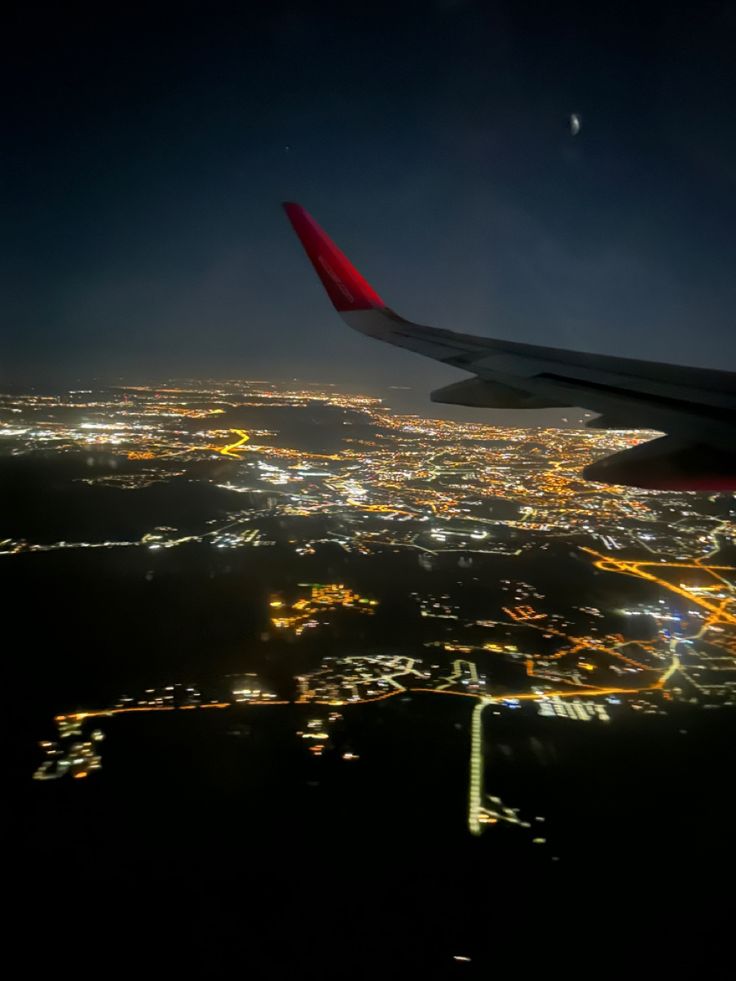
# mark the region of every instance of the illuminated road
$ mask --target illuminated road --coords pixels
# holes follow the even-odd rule
[[[473,710],[471,725],[471,737],[469,783],[468,822],[468,827],[471,834],[477,836],[481,834],[483,829],[480,820],[483,794],[484,776],[483,734],[482,717],[483,711],[491,702],[482,697]]]
[[[236,706],[231,702],[212,702],[197,705],[191,704],[177,706],[171,705],[153,705],[131,706],[83,711],[66,715],[59,715],[54,718],[54,722],[62,722],[68,720],[82,721],[86,719],[146,712],[177,711],[200,709],[226,709]],[[290,704],[290,702],[277,700],[259,701],[254,701],[246,703],[236,703],[239,705],[243,704],[256,705]]]
[[[147,712],[178,711],[200,709],[225,709],[247,705],[271,706],[275,705],[308,704],[348,707],[352,705],[362,705],[389,699],[401,694],[422,693],[472,698],[478,701],[477,709],[493,704],[502,704],[510,700],[521,701],[538,701],[552,697],[563,698],[577,698],[582,694],[580,688],[515,693],[510,692],[499,695],[491,695],[437,688],[414,687],[408,688],[402,687],[373,697],[347,700],[343,699],[320,699],[299,697],[293,700],[284,699],[256,700],[245,702],[214,702],[199,704],[175,705],[139,705],[87,710],[56,716],[53,721],[60,722],[73,719],[81,722],[86,719]],[[630,688],[585,686],[584,694],[588,697],[615,695],[632,695],[660,689],[681,666],[676,651],[677,646],[683,638],[673,638],[671,645],[672,662],[655,682],[643,686]]]
[[[236,429],[231,430],[240,437],[238,441],[221,448],[218,448],[218,451],[221,455],[233,457],[237,459],[241,459],[237,452],[234,452],[249,441],[249,436],[244,430]]]
[[[485,762],[484,753],[483,712],[489,705],[502,704],[510,699],[518,701],[539,701],[550,697],[567,698],[579,697],[581,690],[550,691],[489,696],[462,691],[452,691],[445,689],[409,688],[398,687],[394,690],[374,697],[346,702],[338,699],[325,700],[309,699],[257,701],[237,704],[258,705],[316,704],[348,707],[353,704],[365,704],[392,698],[402,693],[422,692],[433,694],[462,696],[476,699],[471,719],[471,733],[469,767],[468,806],[468,830],[474,836],[479,836],[484,829],[483,812]],[[201,709],[226,709],[236,707],[235,702],[207,702],[200,705],[141,705],[85,711],[54,717],[57,723],[73,720],[79,722],[89,719],[146,712],[166,712]],[[679,639],[672,638],[670,645],[671,664],[655,683],[635,689],[613,688],[586,688],[587,696],[629,695],[641,692],[661,689],[681,666],[676,652]]]
[[[715,618],[710,622],[736,625],[736,615],[730,613],[723,608],[735,598],[730,596],[721,604],[717,604],[690,589],[668,581],[650,571],[650,569],[687,569],[706,573],[723,583],[728,583],[718,573],[724,571],[735,572],[734,567],[717,565],[709,566],[697,561],[684,563],[678,562],[667,563],[617,559],[611,556],[606,556],[588,547],[583,547],[582,551],[594,556],[596,560],[593,565],[600,570],[620,573],[643,579],[654,583],[668,591],[673,592],[706,610]]]
[[[669,667],[660,678],[657,684],[657,688],[663,688],[668,680],[680,669],[680,664],[679,659],[676,653],[676,648],[680,641],[681,640],[673,638],[671,643],[672,655],[672,661]]]

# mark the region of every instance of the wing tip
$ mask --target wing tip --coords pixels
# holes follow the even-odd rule
[[[335,308],[342,313],[362,310],[383,309],[387,306],[378,294],[332,241],[304,207],[297,202],[285,201],[282,206],[293,228]]]

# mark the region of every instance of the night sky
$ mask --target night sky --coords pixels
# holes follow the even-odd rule
[[[395,310],[419,322],[510,339],[736,370],[736,58],[736,3],[500,3],[465,0],[316,3],[272,1],[260,4],[130,5],[23,5],[4,24],[2,46],[3,104],[0,150],[2,383],[197,375],[328,380],[345,386],[412,385],[421,393],[460,377],[459,373],[351,333],[332,311],[280,208],[283,199],[303,202]],[[570,114],[581,117],[580,133],[571,133]]]

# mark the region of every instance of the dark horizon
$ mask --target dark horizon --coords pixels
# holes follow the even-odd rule
[[[549,427],[567,429],[584,428],[586,418],[592,418],[594,414],[582,408],[527,410],[492,409],[484,407],[469,407],[431,402],[429,391],[417,386],[339,381],[335,382],[324,378],[290,377],[244,377],[240,378],[205,376],[131,376],[116,377],[74,376],[38,379],[34,382],[17,378],[3,386],[0,395],[19,395],[62,396],[73,392],[122,389],[142,385],[165,390],[166,386],[193,384],[203,389],[205,385],[253,385],[259,382],[297,389],[302,385],[315,390],[377,398],[394,413],[401,415],[418,415],[428,420],[436,419],[522,429],[529,429]]]

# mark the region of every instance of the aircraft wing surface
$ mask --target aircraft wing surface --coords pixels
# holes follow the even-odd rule
[[[657,489],[726,491],[736,489],[736,373],[594,354],[471,335],[413,323],[392,310],[301,205],[288,202],[283,207],[305,251],[336,310],[350,327],[368,336],[469,372],[471,376],[430,393],[433,401],[470,406],[515,409],[578,406],[600,414],[589,424],[596,428],[658,431],[666,435],[596,462],[584,470],[585,479]]]

